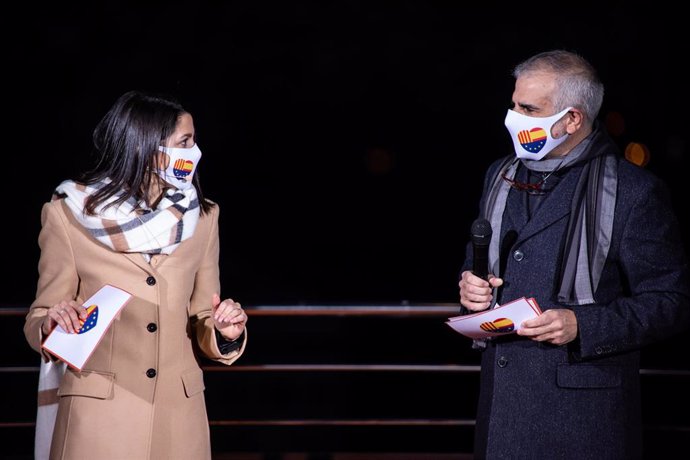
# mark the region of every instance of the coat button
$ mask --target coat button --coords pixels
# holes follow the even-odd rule
[[[147,377],[152,378],[154,378],[156,375],[156,370],[152,368],[151,368],[146,371],[146,373]]]
[[[150,286],[152,286],[156,284],[156,280],[153,276],[149,276],[146,280],[146,283]]]
[[[157,325],[154,323],[149,323],[146,327],[148,331],[152,333],[156,331],[157,329]]]
[[[524,259],[524,254],[522,251],[518,250],[516,250],[515,252],[514,250],[513,256],[514,260],[518,261],[519,262]]]
[[[497,362],[498,366],[502,368],[506,367],[508,363],[508,359],[506,357],[502,356],[497,360]]]

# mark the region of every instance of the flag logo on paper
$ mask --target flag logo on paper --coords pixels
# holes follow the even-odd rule
[[[523,148],[529,152],[534,153],[538,153],[545,145],[547,138],[545,130],[539,127],[535,127],[530,130],[525,130],[521,131],[517,134],[518,140]]]
[[[173,168],[173,173],[176,178],[180,179],[184,178],[189,175],[193,168],[193,162],[190,160],[179,159],[174,162]]]
[[[82,334],[90,330],[97,324],[98,316],[98,306],[94,304],[86,308],[87,314],[87,318],[84,320],[80,320],[80,328],[77,334]]]
[[[508,318],[498,318],[493,321],[484,322],[480,324],[480,328],[485,331],[490,332],[501,333],[512,332],[514,329],[514,325],[513,321]]]

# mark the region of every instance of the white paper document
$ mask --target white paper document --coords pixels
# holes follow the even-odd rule
[[[539,316],[542,312],[535,299],[522,297],[501,306],[497,306],[493,309],[467,315],[452,317],[446,322],[449,326],[458,332],[468,337],[475,339],[479,339],[515,333],[520,327],[523,321]]]
[[[110,285],[105,285],[82,304],[87,309],[88,315],[77,333],[68,333],[58,325],[47,337],[42,346],[45,350],[57,357],[79,372],[98,344],[113,320],[133,295],[125,291]]]

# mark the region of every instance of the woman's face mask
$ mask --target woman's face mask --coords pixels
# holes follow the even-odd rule
[[[552,137],[551,131],[554,125],[573,108],[569,107],[558,113],[550,117],[530,117],[519,113],[513,110],[509,110],[505,119],[505,125],[508,130],[513,141],[517,157],[522,159],[539,160],[543,158],[550,152],[566,140],[568,136],[564,135],[556,139]]]
[[[159,150],[168,156],[166,163],[167,167],[163,170],[159,169],[157,172],[163,180],[181,190],[186,190],[192,187],[192,179],[198,163],[201,157],[201,152],[196,143],[192,148],[176,148],[159,146]]]

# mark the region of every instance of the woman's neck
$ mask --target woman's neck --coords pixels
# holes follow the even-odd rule
[[[157,176],[153,176],[151,180],[147,193],[145,195],[147,198],[147,204],[151,209],[155,209],[158,205],[165,194],[170,187],[164,180]]]

